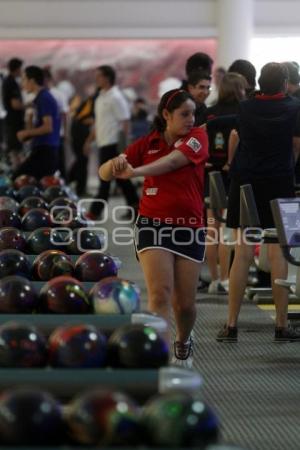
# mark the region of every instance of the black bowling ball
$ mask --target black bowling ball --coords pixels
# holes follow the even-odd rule
[[[38,293],[34,286],[32,282],[21,276],[12,275],[0,279],[0,313],[31,313],[35,311],[38,307],[39,299]]]
[[[30,278],[31,274],[31,266],[30,262],[24,253],[18,250],[11,250],[7,249],[0,252],[0,279],[7,276],[12,275],[17,275],[22,276],[26,278]]]
[[[0,229],[0,252],[1,250],[10,249],[14,249],[19,250],[23,252],[25,251],[27,243],[26,242],[26,237],[23,231],[13,227],[6,227]]]

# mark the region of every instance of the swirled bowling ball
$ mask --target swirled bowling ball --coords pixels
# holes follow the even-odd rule
[[[66,187],[56,185],[55,186],[51,186],[47,187],[43,194],[43,195],[45,199],[49,204],[54,200],[60,197],[68,197],[68,194],[65,188]]]
[[[71,244],[67,248],[68,253],[76,255],[91,250],[101,250],[105,243],[105,238],[104,233],[99,230],[94,230],[87,228],[77,228],[73,230],[73,236]]]
[[[138,312],[140,308],[140,290],[136,284],[130,281],[116,277],[107,277],[94,285],[90,292],[90,296],[94,311],[98,314],[130,314]]]
[[[219,433],[219,422],[213,411],[204,403],[200,400],[193,398],[190,394],[182,392],[171,392],[166,394],[156,396],[150,399],[145,405],[142,416],[142,424],[144,425],[146,441],[152,446],[171,448],[190,447],[195,447],[202,450],[209,445],[217,442]]]
[[[19,189],[23,187],[24,186],[33,185],[37,185],[37,179],[33,176],[24,174],[19,176],[14,180],[14,187],[17,189]]]
[[[0,430],[1,440],[4,444],[11,445],[54,445],[63,443],[65,436],[65,428],[63,420],[62,407],[58,401],[49,393],[35,388],[15,388],[2,393],[0,399]]]
[[[31,266],[30,262],[24,253],[18,250],[10,249],[0,251],[0,279],[7,276],[12,275],[17,275],[22,276],[26,278],[30,278],[31,274]]]
[[[38,255],[33,262],[32,268],[33,274],[34,279],[42,281],[47,281],[55,277],[62,275],[68,275],[72,276],[74,273],[74,265],[70,257],[63,252],[59,250],[47,250]]]
[[[41,197],[37,197],[33,196],[34,197],[29,197],[23,200],[20,205],[19,208],[19,215],[24,216],[27,212],[31,210],[31,209],[40,208],[47,210],[48,206],[46,202]]]
[[[57,176],[53,175],[48,175],[43,177],[39,180],[41,187],[44,189],[46,189],[51,186],[63,186],[64,184],[64,180],[61,178]]]
[[[29,325],[11,322],[0,326],[0,367],[13,367],[17,368],[34,367],[43,367],[46,365],[48,357],[47,350],[47,340],[42,334],[33,327]]]
[[[106,337],[95,327],[92,325],[83,324],[81,325],[67,326],[59,327],[53,331],[49,338],[49,364],[54,367],[75,368],[95,368],[103,367],[106,361],[107,347]]]
[[[16,212],[18,212],[19,206],[18,202],[12,198],[8,196],[0,196],[0,210],[10,210]]]
[[[76,442],[83,445],[108,446],[115,445],[122,446],[138,444],[141,438],[141,432],[139,420],[140,416],[140,412],[138,407],[134,400],[127,395],[123,393],[97,389],[89,391],[80,395],[71,402],[66,413],[66,420],[71,438]]]
[[[43,312],[46,312],[62,314],[82,314],[91,312],[91,304],[87,294],[84,289],[83,285],[77,280],[68,276],[59,276],[49,281],[41,288],[40,292],[41,308]]]
[[[116,329],[109,338],[108,343],[108,364],[113,367],[126,368],[158,368],[168,364],[169,354],[168,344],[157,332],[154,328],[141,324],[127,324]]]
[[[54,249],[58,249],[62,251],[66,249],[69,244],[69,232],[66,230],[51,229],[50,227],[43,227],[33,231],[27,238],[27,243],[30,253],[37,255],[46,250]]]
[[[14,249],[19,250],[23,252],[25,251],[27,243],[26,242],[26,237],[23,231],[13,227],[6,227],[0,229],[0,252],[1,250],[10,249]]]
[[[39,295],[32,282],[23,277],[15,275],[11,275],[0,279],[0,313],[31,313],[37,310],[39,301]]]
[[[0,187],[8,187],[12,185],[12,182],[9,176],[7,175],[1,174],[0,177]]]
[[[16,191],[10,186],[1,186],[0,184],[0,195],[3,196],[7,196],[13,198],[15,198],[16,194]]]
[[[75,264],[75,275],[79,280],[86,281],[98,281],[106,277],[112,276],[116,276],[118,270],[115,262],[110,256],[106,255],[100,251],[94,250],[96,251],[89,251],[82,254],[77,260]]]
[[[10,227],[21,228],[21,220],[19,215],[15,212],[10,210],[4,209],[0,211],[0,228],[6,227]]]
[[[39,188],[37,186],[33,185],[28,185],[21,187],[16,193],[16,197],[19,203],[20,201],[20,204],[23,200],[29,197],[35,196],[39,197],[41,196],[41,192]]]
[[[22,223],[22,228],[27,231],[33,231],[39,228],[47,227],[51,227],[52,223],[51,218],[49,213],[46,209],[38,208],[34,208],[29,211],[23,216],[21,221]]]

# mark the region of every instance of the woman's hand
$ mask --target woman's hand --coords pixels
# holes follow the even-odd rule
[[[126,158],[126,155],[122,154],[117,157],[112,159],[111,161],[112,167],[112,173],[115,178],[123,179],[127,179],[132,177],[133,175],[133,168],[128,162]]]

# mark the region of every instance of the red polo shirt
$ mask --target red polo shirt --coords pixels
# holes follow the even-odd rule
[[[137,140],[126,149],[127,160],[134,167],[138,167],[155,161],[162,157],[167,155],[175,149],[180,151],[190,160],[190,164],[171,172],[157,176],[148,176],[144,178],[143,194],[140,203],[139,213],[147,217],[160,219],[167,224],[188,226],[196,228],[204,226],[203,206],[204,204],[204,167],[205,163],[208,158],[208,138],[205,130],[201,128],[193,128],[189,134],[169,146],[159,132],[155,131]]]

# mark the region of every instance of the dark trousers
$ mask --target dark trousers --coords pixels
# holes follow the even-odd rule
[[[121,189],[125,197],[127,205],[137,208],[139,200],[136,189],[131,180],[116,179],[116,183]],[[111,144],[113,145],[104,146],[99,148],[99,161],[101,165],[110,159],[115,158],[118,154],[118,144]],[[95,198],[107,201],[109,197],[110,187],[111,182],[108,182],[101,180],[98,192]],[[104,205],[101,203],[95,202],[97,203],[92,203],[91,210],[92,214],[98,215],[102,212]]]
[[[86,139],[89,133],[89,126],[80,123],[74,119],[71,126],[71,137],[72,149],[75,156],[75,159],[71,167],[67,176],[67,181],[69,182],[76,181],[76,191],[77,195],[81,196],[85,193],[87,184],[88,166],[88,157],[83,154],[83,147]]]
[[[13,179],[20,175],[25,174],[31,175],[39,179],[47,175],[53,175],[56,170],[58,170],[58,149],[54,147],[46,146],[38,146],[33,148],[30,154],[26,160],[15,170],[13,174]]]

